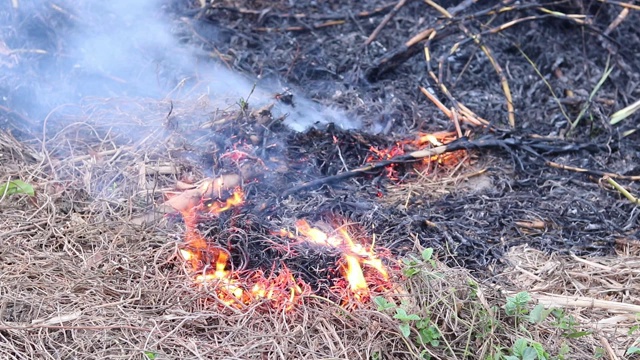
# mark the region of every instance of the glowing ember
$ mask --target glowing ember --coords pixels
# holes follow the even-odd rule
[[[414,139],[401,141],[387,149],[380,149],[373,147],[370,148],[371,155],[365,161],[372,162],[388,160],[414,150],[420,150],[430,146],[442,146],[456,139],[457,136],[455,132],[439,132],[435,133],[420,134]],[[432,162],[436,162],[442,165],[455,165],[459,163],[467,152],[463,150],[446,153],[439,155],[435,155],[429,158],[425,158],[422,162],[428,165]],[[396,165],[393,164],[386,167],[387,175],[391,180],[398,180]]]
[[[423,134],[419,134],[416,140],[408,141],[404,143],[410,144],[419,148],[422,149],[428,146],[443,146],[457,138],[456,132],[437,132],[439,133]],[[459,163],[466,153],[467,152],[463,150],[446,153],[427,158],[423,161],[427,163],[434,162],[443,165],[455,165]]]
[[[388,160],[394,157],[402,155],[405,153],[402,147],[402,144],[398,143],[397,145],[392,147],[388,149],[378,149],[372,146],[369,150],[373,153],[365,160],[368,162],[372,162],[384,160]],[[395,163],[386,167],[387,176],[392,179],[396,179],[396,168]]]

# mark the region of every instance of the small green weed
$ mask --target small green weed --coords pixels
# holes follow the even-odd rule
[[[628,348],[626,352],[625,351],[625,356],[629,355],[640,354],[640,347],[636,346],[631,346],[633,347]]]
[[[520,323],[524,316],[529,315],[529,309],[528,305],[532,299],[528,292],[518,292],[515,296],[511,297],[507,297],[506,305],[505,303],[504,307],[505,313],[509,316],[513,316],[515,320],[516,325]]]
[[[0,198],[16,194],[25,194],[30,196],[34,196],[35,192],[33,186],[21,180],[11,180],[4,184],[0,185]]]
[[[429,264],[433,268],[437,267],[436,266],[435,260],[432,259],[433,253],[433,248],[427,248],[422,251],[420,260],[411,256],[407,258],[403,259],[404,268],[403,269],[403,274],[407,277],[412,277],[416,275],[421,272],[425,264]]]
[[[520,338],[516,340],[511,349],[511,355],[505,356],[502,358],[505,360],[546,360],[550,359],[550,355],[546,352],[541,344],[537,342],[528,339]]]

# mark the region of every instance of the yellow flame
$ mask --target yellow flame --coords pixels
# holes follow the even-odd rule
[[[353,294],[359,299],[369,295],[369,288],[363,270],[362,265],[366,265],[377,271],[386,281],[388,278],[388,272],[382,263],[381,259],[377,258],[372,249],[365,248],[362,244],[356,243],[348,232],[344,227],[338,229],[336,235],[329,235],[317,228],[312,227],[304,220],[298,220],[296,223],[296,228],[299,233],[304,236],[306,241],[317,244],[341,249],[343,253],[343,258],[346,264],[341,268]],[[284,234],[288,232],[284,231],[280,232]]]

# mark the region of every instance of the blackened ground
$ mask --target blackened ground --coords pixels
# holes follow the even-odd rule
[[[479,166],[489,169],[483,176],[490,185],[476,191],[455,190],[443,197],[411,192],[404,206],[380,211],[378,179],[376,174],[297,196],[318,202],[308,213],[339,211],[354,220],[374,226],[388,245],[415,235],[423,245],[436,247],[452,255],[451,259],[472,267],[484,267],[496,261],[507,248],[524,242],[544,250],[596,255],[611,252],[617,238],[637,238],[638,210],[615,191],[600,185],[598,177],[549,168],[544,161],[627,175],[640,175],[639,133],[624,137],[621,132],[638,127],[638,114],[616,126],[609,125],[608,116],[640,98],[640,46],[639,13],[634,11],[612,31],[606,31],[623,8],[597,1],[540,2],[514,5],[514,10],[496,13],[500,6],[480,1],[459,11],[451,21],[423,1],[407,1],[369,45],[363,43],[397,2],[373,0],[358,2],[270,1],[221,1],[200,9],[198,1],[190,6],[173,4],[172,9],[182,16],[181,34],[187,42],[195,43],[232,68],[258,78],[282,81],[296,93],[330,106],[342,107],[360,116],[369,132],[382,132],[391,141],[423,131],[452,130],[451,123],[417,88],[435,86],[427,71],[432,67],[454,97],[500,129],[508,127],[506,102],[499,78],[488,57],[467,35],[483,33],[482,40],[502,69],[512,91],[516,122],[511,134],[566,138],[581,144],[594,143],[601,147],[596,151],[584,150],[566,154],[544,154],[544,158],[522,157],[519,163],[508,152],[475,152]],[[339,154],[332,135],[313,132],[291,138],[286,147],[300,166],[315,166],[320,176],[332,175],[363,161],[368,143],[348,134]],[[438,36],[428,44],[432,59],[429,65],[424,58],[424,42],[408,52],[404,44],[419,32],[432,27],[438,28]],[[583,16],[584,24],[550,14],[547,10]],[[393,54],[407,55],[392,66],[382,69],[381,62]],[[608,67],[613,69],[598,91],[589,97]],[[534,16],[501,31],[488,32],[500,25]],[[620,180],[632,193],[639,194],[637,182]],[[440,5],[454,11],[461,1],[440,1]],[[434,93],[449,107],[454,105],[437,88]],[[583,109],[585,113],[573,131],[568,130]],[[525,222],[542,221],[543,228],[528,227]],[[488,133],[485,129],[472,129],[472,137]],[[456,53],[449,53],[456,43],[460,44]],[[309,180],[307,172],[297,180]]]
[[[167,1],[170,13],[175,15],[176,36],[205,50],[213,59],[250,76],[292,87],[295,103],[296,95],[309,97],[325,105],[343,108],[360,117],[366,125],[360,132],[344,132],[332,126],[297,135],[283,128],[258,126],[242,112],[228,124],[197,136],[180,137],[182,120],[168,127],[175,149],[171,156],[213,175],[238,170],[231,160],[221,156],[240,144],[258,144],[250,155],[263,161],[268,171],[257,181],[245,185],[249,212],[259,218],[275,218],[277,225],[291,225],[294,219],[324,220],[337,214],[360,224],[378,237],[378,243],[402,254],[413,247],[415,241],[441,250],[451,261],[481,269],[500,260],[505,249],[524,242],[544,250],[596,255],[612,252],[615,241],[626,237],[637,238],[637,209],[615,191],[600,185],[599,178],[551,168],[543,163],[549,160],[562,164],[629,175],[640,175],[640,144],[638,132],[625,137],[621,133],[638,127],[638,115],[611,127],[607,116],[640,98],[640,34],[637,26],[640,16],[635,10],[607,35],[603,34],[623,8],[596,1],[543,2],[548,10],[585,16],[586,26],[565,18],[553,16],[536,4],[517,5],[511,10],[491,15],[488,2],[478,2],[447,20],[423,1],[407,1],[369,46],[363,43],[397,2],[372,0],[358,2],[314,1],[221,1],[200,9],[199,2]],[[483,33],[482,40],[501,67],[512,91],[516,123],[509,136],[521,137],[534,135],[599,145],[594,149],[536,157],[523,151],[473,151],[474,167],[488,169],[482,178],[489,185],[471,189],[455,188],[442,192],[433,191],[410,167],[399,168],[403,181],[398,185],[379,172],[280,199],[281,192],[300,183],[355,168],[367,161],[370,146],[382,148],[422,131],[453,130],[452,122],[417,89],[421,86],[432,89],[448,108],[454,105],[427,74],[430,67],[436,70],[453,97],[502,130],[507,127],[506,102],[499,79],[486,54],[469,38],[468,33]],[[0,127],[21,130],[29,114],[29,95],[42,89],[31,89],[30,67],[39,67],[38,54],[27,54],[35,61],[21,61],[3,75]],[[20,38],[7,29],[4,38],[11,48],[53,49],[69,25],[59,19],[56,12],[47,7],[42,16],[17,21],[23,29],[47,35],[29,37],[26,44],[10,42]],[[438,34],[430,44],[431,64],[426,63],[423,42],[408,51],[404,44],[419,32],[436,26]],[[463,125],[476,138],[487,134],[507,136],[488,129],[473,128]],[[487,32],[497,26],[532,16],[536,18],[499,31]],[[589,96],[605,72],[607,64],[614,70],[590,100]],[[379,65],[392,54],[402,54],[393,66],[383,68]],[[619,180],[632,194],[640,193],[637,182]],[[582,108],[586,110],[579,124],[569,133],[569,119],[575,121]],[[442,0],[441,5],[448,9],[460,3]],[[540,220],[543,228],[521,225]],[[42,44],[27,43],[36,39],[46,42]],[[267,223],[261,231],[276,227]],[[459,50],[449,54],[456,43]]]

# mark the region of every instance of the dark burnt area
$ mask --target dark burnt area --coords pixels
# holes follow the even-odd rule
[[[626,175],[640,175],[640,131],[623,138],[622,132],[638,127],[638,114],[615,127],[608,124],[608,115],[640,98],[640,27],[640,14],[635,11],[606,37],[602,34],[620,11],[620,7],[595,1],[540,2],[542,6],[557,12],[587,15],[588,25],[544,15],[535,9],[539,4],[519,4],[517,10],[494,15],[492,26],[531,16],[539,18],[481,38],[504,69],[513,95],[517,127],[505,134],[507,108],[499,80],[486,55],[458,29],[461,23],[475,34],[485,32],[494,2],[477,2],[464,10],[428,45],[434,59],[427,65],[424,56],[424,43],[407,50],[405,42],[423,29],[444,25],[442,16],[422,1],[408,1],[368,47],[362,44],[396,2],[369,0],[359,2],[317,1],[220,1],[201,9],[196,2],[166,1],[182,41],[205,49],[206,57],[251,76],[292,86],[293,100],[299,94],[326,105],[341,107],[360,116],[366,126],[359,131],[346,131],[331,125],[301,133],[292,132],[275,120],[262,124],[245,110],[215,118],[223,122],[209,129],[193,129],[183,120],[169,117],[170,140],[175,144],[172,156],[212,176],[257,168],[243,183],[247,205],[224,216],[202,222],[199,228],[211,241],[231,252],[233,268],[277,271],[282,263],[319,289],[327,286],[336,274],[327,272],[325,264],[335,264],[337,255],[322,249],[302,246],[289,252],[285,240],[270,233],[281,228],[291,229],[297,218],[330,223],[336,216],[357,224],[362,232],[399,257],[415,249],[415,242],[437,249],[444,261],[482,271],[500,264],[504,253],[512,246],[523,244],[551,252],[597,255],[613,253],[615,240],[625,237],[638,239],[638,209],[615,192],[598,184],[598,177],[547,167],[545,161]],[[436,196],[427,190],[413,193],[401,202],[387,200],[391,189],[398,185],[379,171],[282,198],[282,193],[293,186],[364,165],[372,147],[386,148],[421,131],[453,130],[452,122],[421,94],[417,86],[436,87],[426,71],[434,68],[455,98],[496,126],[484,129],[470,127],[472,139],[482,137],[532,139],[545,136],[552,149],[536,148],[537,156],[523,147],[472,150],[477,166],[487,168],[491,186],[478,191],[455,189],[445,196]],[[31,95],[40,90],[29,86],[28,66],[38,66],[38,55],[28,54],[35,62],[22,61],[1,87],[0,126],[21,129],[28,119]],[[43,48],[57,54],[55,29],[65,32],[68,26],[53,18],[22,19],[16,14],[20,30],[46,33],[45,44],[11,43],[12,48]],[[410,163],[397,167],[403,184],[419,182]],[[614,68],[593,100],[588,98],[608,63]],[[586,105],[587,111],[576,130],[567,134],[568,122],[561,110],[574,120]],[[224,155],[234,151],[245,151],[250,157],[237,162]],[[637,182],[620,180],[621,184],[637,196],[640,192]],[[544,228],[525,228],[517,222],[544,221]],[[445,9],[459,5],[459,1],[439,1]],[[540,78],[520,51],[528,56],[545,79]],[[454,106],[442,92],[435,90],[447,107]],[[560,147],[578,144],[572,151],[556,151]],[[456,54],[448,53],[457,42],[462,42]],[[554,99],[546,83],[558,97],[563,109]],[[334,25],[321,26],[330,21],[341,21]]]
[[[460,11],[450,23],[424,2],[408,1],[368,46],[362,44],[396,2],[373,1],[353,2],[222,1],[203,8],[174,5],[171,9],[187,18],[181,32],[184,39],[218,55],[218,60],[239,71],[293,87],[293,93],[308,96],[321,103],[342,107],[361,116],[366,125],[362,132],[344,132],[331,127],[281,137],[288,170],[265,181],[247,185],[249,202],[270,203],[257,213],[279,219],[339,215],[358,223],[398,255],[414,249],[413,237],[423,245],[436,248],[447,261],[480,270],[499,263],[505,251],[516,245],[525,244],[547,251],[578,254],[582,256],[612,254],[616,238],[637,238],[638,210],[616,192],[598,184],[599,177],[551,168],[544,161],[625,175],[639,175],[640,149],[638,133],[623,137],[621,132],[637,127],[637,116],[616,127],[608,125],[608,115],[640,98],[640,35],[637,25],[640,15],[635,11],[608,35],[603,34],[622,8],[596,1],[543,2],[517,5],[517,10],[491,15],[500,5],[478,2]],[[507,111],[499,79],[485,54],[459,30],[461,24],[474,33],[483,33],[482,39],[504,70],[512,92],[516,114],[516,128],[507,135],[487,129],[472,128],[472,138],[486,136],[528,139],[546,138],[551,151],[537,146],[535,155],[523,147],[474,151],[478,166],[487,167],[492,186],[479,192],[458,190],[439,198],[426,193],[410,195],[406,207],[383,201],[388,189],[397,185],[379,172],[291,196],[288,200],[278,199],[278,193],[290,185],[342,172],[364,164],[371,146],[385,148],[420,131],[453,130],[451,122],[418,91],[418,86],[431,87],[435,85],[426,71],[433,68],[454,97],[499,128],[505,129]],[[433,60],[427,65],[423,54],[424,42],[409,50],[404,43],[425,28],[442,26],[429,46]],[[560,13],[585,15],[585,25],[539,12],[539,5]],[[491,27],[532,16],[537,18],[492,34],[486,33]],[[614,69],[593,98],[588,98],[608,64]],[[587,110],[576,130],[569,132],[567,117],[573,121],[585,106]],[[399,167],[404,183],[415,181],[409,165]],[[544,228],[525,228],[517,222],[544,221]],[[638,194],[637,182],[620,180],[627,189]],[[453,11],[460,1],[439,1],[440,5]],[[453,106],[441,92],[435,91],[446,106]],[[343,20],[339,25],[321,26],[332,20]],[[564,146],[575,146],[574,151],[555,151]],[[458,41],[461,47],[453,54],[448,53]],[[524,53],[544,77],[539,77]]]
[[[277,275],[285,266],[320,294],[331,297],[330,288],[343,277],[334,265],[340,261],[340,252],[331,248],[301,243],[274,234],[281,229],[295,231],[295,220],[304,218],[311,224],[352,224],[350,228],[362,239],[376,238],[377,247],[394,255],[386,260],[390,263],[415,251],[417,244],[436,249],[439,257],[449,265],[460,265],[486,274],[487,270],[503,267],[502,259],[510,247],[525,244],[544,251],[589,256],[613,254],[617,239],[638,236],[636,227],[637,215],[634,206],[611,191],[606,191],[590,176],[551,168],[544,163],[546,158],[576,159],[575,165],[582,165],[608,148],[596,144],[494,134],[485,137],[510,144],[514,138],[523,140],[512,147],[471,150],[476,167],[485,167],[492,185],[476,191],[458,187],[443,197],[429,194],[429,188],[408,194],[399,201],[390,194],[395,186],[420,182],[412,163],[396,167],[399,180],[390,180],[384,170],[282,197],[283,193],[302,182],[333,175],[364,165],[372,154],[370,147],[385,148],[394,145],[398,139],[345,130],[329,125],[301,133],[282,128],[262,130],[263,144],[279,144],[266,150],[260,146],[245,147],[252,162],[260,158],[261,170],[243,183],[247,202],[241,207],[200,223],[199,230],[209,241],[231,253],[231,268],[243,271],[262,270],[266,275]],[[224,134],[250,134],[258,126],[248,117],[215,131]],[[233,172],[236,165],[227,161],[223,152],[208,152],[203,150],[202,157],[211,156],[222,171]],[[243,136],[236,136],[225,145],[220,143],[220,148],[233,149],[232,142]],[[446,169],[440,169],[433,179],[447,175]],[[543,227],[526,227],[536,221],[542,221]]]

